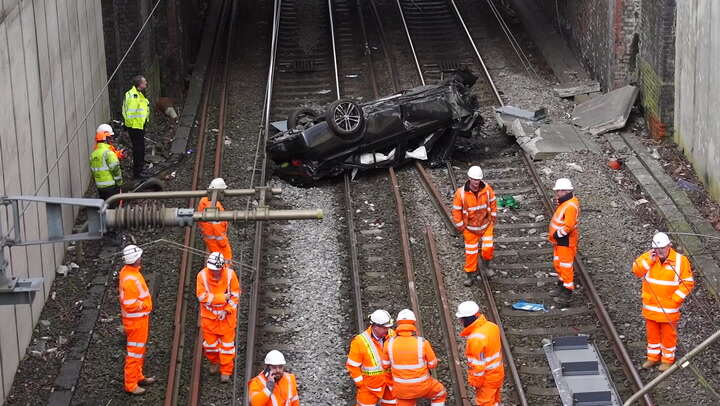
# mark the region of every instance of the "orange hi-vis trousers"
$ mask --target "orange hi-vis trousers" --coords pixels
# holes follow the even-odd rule
[[[478,253],[480,252],[484,260],[488,261],[493,259],[494,254],[493,233],[494,227],[491,223],[485,230],[482,236],[473,233],[467,230],[463,231],[465,246],[465,264],[464,268],[465,272],[474,272],[477,270],[478,262]]]
[[[447,393],[443,385],[438,381],[433,378],[429,378],[429,382],[424,383],[425,389],[422,393],[418,393],[416,398],[410,399],[397,399],[397,406],[415,406],[418,399],[426,398],[431,400],[431,406],[444,406],[447,398]]]
[[[497,387],[483,386],[476,389],[475,404],[479,406],[494,406],[499,405],[501,398],[501,388]]]
[[[574,261],[577,251],[577,247],[571,247],[554,245],[553,250],[553,264],[554,268],[557,273],[560,280],[565,288],[573,291],[575,287],[574,282]]]
[[[366,387],[357,390],[356,397],[356,406],[376,406],[379,401],[381,405],[397,404],[397,403],[389,388],[387,386],[377,391],[373,391]]]
[[[207,251],[211,253],[214,252],[220,252],[223,256],[226,261],[232,260],[232,250],[231,246],[227,237],[207,236],[203,238],[206,245]]]
[[[675,362],[675,355],[677,340],[677,322],[657,322],[652,320],[646,319],[647,345],[647,359],[655,362],[660,361],[671,364]]]
[[[227,319],[223,320],[213,320],[206,318],[201,318],[201,326],[203,337],[203,346],[206,357],[211,364],[219,364],[219,372],[224,375],[232,375],[236,350],[235,349],[235,328],[230,326]],[[227,315],[229,317],[235,317],[235,313]]]
[[[133,391],[138,387],[138,383],[145,379],[143,373],[144,357],[149,331],[149,316],[135,318],[124,318],[122,320],[125,333],[127,337],[125,364],[124,371],[124,389],[129,392]]]

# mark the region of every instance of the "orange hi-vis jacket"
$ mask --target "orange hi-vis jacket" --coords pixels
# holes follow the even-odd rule
[[[144,278],[140,272],[140,266],[126,265],[120,270],[119,281],[119,295],[122,317],[126,319],[131,319],[145,317],[149,315],[153,308],[152,299]]]
[[[223,240],[227,238],[228,225],[228,221],[202,221],[198,223],[204,240]],[[196,211],[201,212],[210,206],[211,201],[206,197],[202,197]],[[223,205],[219,201],[216,202],[216,206],[219,211],[224,211]]]
[[[239,282],[235,273],[230,267],[224,267],[219,280],[213,280],[210,269],[205,268],[199,272],[196,281],[196,291],[198,299],[200,303],[200,317],[213,320],[229,318],[232,326],[235,326],[235,315],[239,299],[240,291]],[[230,294],[230,298],[226,301],[225,297],[226,292]]]
[[[579,235],[577,227],[578,219],[580,212],[580,206],[578,198],[574,196],[573,197],[559,204],[551,220],[548,231],[548,238],[551,243],[558,244],[555,234],[558,231],[561,238],[567,234],[569,242],[569,247],[576,247],[578,241]]]
[[[496,324],[489,321],[483,315],[479,315],[478,319],[468,326],[463,329],[460,336],[467,337],[466,349],[465,353],[468,360],[468,382],[470,386],[477,388],[484,386],[493,387],[502,387],[504,376],[504,369],[500,333],[499,328]]]
[[[420,393],[424,393],[426,389],[424,383],[432,383],[429,369],[437,367],[438,361],[430,343],[422,337],[417,337],[417,329],[413,322],[403,320],[398,322],[398,327],[396,331],[396,336],[390,338],[384,343],[383,360],[383,366],[391,370],[388,385],[393,386],[393,394],[399,398],[415,398]]]
[[[643,316],[647,319],[663,323],[676,322],[680,317],[680,308],[685,299],[693,289],[695,284],[690,264],[687,258],[671,248],[665,261],[661,263],[659,258],[652,259],[652,251],[645,252],[634,261],[632,270],[635,275],[643,279],[642,290]]]
[[[351,342],[350,348],[345,366],[356,385],[364,385],[370,390],[382,392],[386,384],[386,370],[382,364],[383,344],[376,340],[372,333],[372,328],[368,327],[364,332],[355,336]],[[394,331],[390,329],[384,341],[396,335]]]
[[[491,221],[495,221],[497,214],[497,205],[494,191],[491,186],[487,184],[476,194],[469,189],[469,184],[457,189],[454,196],[452,211],[453,222],[456,228],[461,231],[467,230],[481,236],[484,233]]]
[[[297,390],[295,375],[288,373],[284,373],[280,380],[276,382],[276,385],[271,393],[267,388],[267,379],[262,371],[261,373],[248,382],[248,390],[251,406],[299,406],[299,396]]]

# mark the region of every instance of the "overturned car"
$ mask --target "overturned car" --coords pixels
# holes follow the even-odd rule
[[[470,90],[478,78],[469,71],[456,71],[440,84],[415,87],[381,99],[359,104],[350,100],[338,100],[330,104],[323,115],[312,108],[299,108],[290,113],[287,122],[287,129],[271,135],[267,147],[270,158],[277,164],[276,174],[294,183],[307,184],[325,177],[335,176],[344,172],[397,166],[414,159],[430,160],[435,163],[443,161],[453,147],[457,136],[468,136],[483,123],[477,99]]]

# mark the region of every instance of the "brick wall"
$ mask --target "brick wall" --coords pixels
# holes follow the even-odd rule
[[[643,1],[641,11],[642,21],[639,38],[639,82],[641,93],[641,101],[651,134],[659,138],[672,133],[674,116],[674,84],[675,62],[675,22],[676,0],[671,0]]]

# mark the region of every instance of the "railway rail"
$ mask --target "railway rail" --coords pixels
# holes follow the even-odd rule
[[[520,405],[557,403],[558,395],[540,348],[540,337],[582,334],[592,335],[599,343],[606,357],[614,350],[618,367],[611,371],[616,376],[623,372],[632,386],[619,388],[622,395],[627,395],[643,385],[589,276],[578,259],[576,266],[578,277],[582,282],[584,296],[588,297],[590,306],[576,294],[567,307],[556,304],[546,292],[538,292],[538,287],[551,286],[555,283],[552,270],[552,250],[542,233],[552,212],[551,204],[529,158],[516,148],[508,157],[492,160],[482,160],[483,171],[491,177],[487,182],[495,187],[497,195],[524,195],[523,206],[527,213],[499,213],[495,241],[497,252],[494,266],[503,276],[490,279],[481,271],[481,283],[491,318],[502,327],[504,321],[512,323],[513,328],[502,328],[503,350],[515,391],[515,399]],[[437,70],[442,71],[444,61],[455,61],[450,67],[469,63],[467,46],[451,47],[452,32],[461,31],[477,58],[469,65],[484,72],[487,86],[484,95],[492,95],[497,103],[504,104],[460,10],[454,1],[442,2],[432,0],[405,2],[398,0],[420,83],[439,79]],[[547,303],[551,310],[546,313],[529,313],[507,309],[506,302],[526,299]],[[437,207],[447,207],[448,202],[439,200],[439,193],[435,190],[429,177],[418,163],[415,167],[420,173]],[[447,173],[453,191],[457,188],[455,168],[448,162]],[[454,31],[449,27],[452,19],[461,28]],[[467,163],[460,171],[462,177],[471,164]],[[540,262],[533,259],[543,255],[548,260]],[[438,210],[440,216],[448,218],[447,211]],[[652,399],[644,397],[645,404],[652,404]],[[600,321],[601,329],[597,328],[596,320]],[[517,367],[515,359],[522,367]]]

